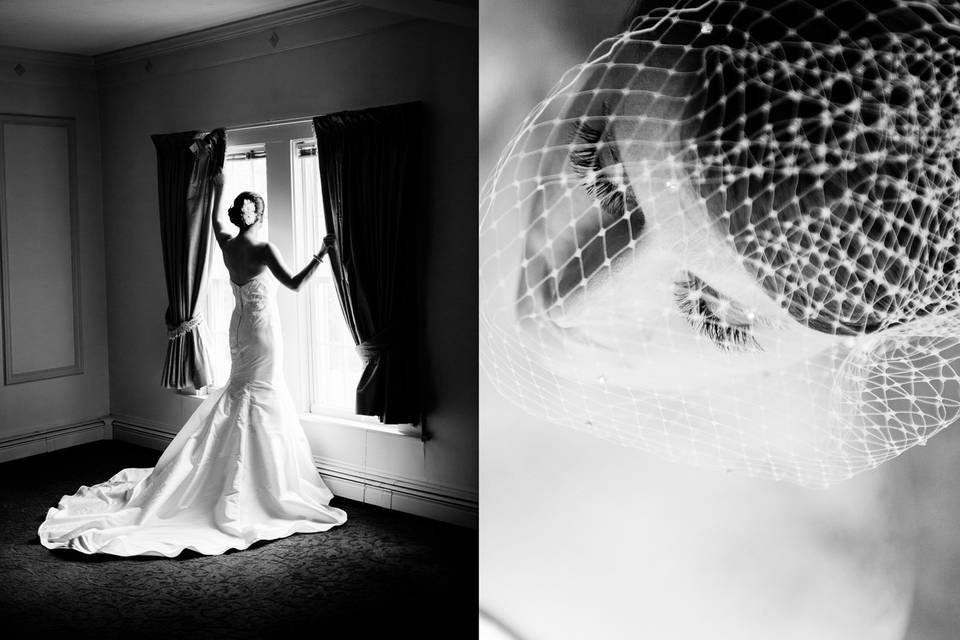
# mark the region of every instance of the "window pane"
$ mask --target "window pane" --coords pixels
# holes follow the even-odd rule
[[[212,243],[205,316],[212,341],[210,348],[213,365],[213,386],[224,386],[230,374],[229,327],[234,301],[230,280],[218,244]],[[242,191],[253,191],[259,193],[268,202],[266,175],[266,160],[263,154],[263,146],[255,147],[228,147],[224,167],[225,183],[223,197],[218,215],[229,231],[237,231],[229,222],[227,212],[235,197]],[[260,238],[266,241],[268,233],[268,217],[265,213]]]
[[[354,342],[343,316],[328,263],[324,261],[305,290],[307,315],[306,319],[309,359],[309,407],[312,412],[355,415],[355,392],[362,370],[362,361],[356,353]],[[294,194],[294,228],[302,258],[306,259],[320,249],[323,237],[327,234],[323,213],[321,188],[315,146],[312,140],[292,143]]]

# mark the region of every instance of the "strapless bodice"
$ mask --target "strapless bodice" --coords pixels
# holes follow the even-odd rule
[[[282,341],[275,299],[275,282],[266,270],[241,285],[231,281],[235,304],[230,326],[231,373],[229,386],[235,387],[255,381],[273,382],[282,376]]]
[[[275,286],[269,275],[268,269],[250,279],[240,286],[231,280],[231,284],[238,310],[245,311],[248,304],[252,305],[254,310],[262,310],[274,298]]]

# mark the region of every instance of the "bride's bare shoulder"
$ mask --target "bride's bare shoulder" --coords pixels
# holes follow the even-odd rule
[[[223,240],[220,244],[221,251],[225,254],[229,254],[233,252],[235,248],[236,242],[236,237],[231,237]]]
[[[276,245],[269,241],[259,241],[253,247],[259,261],[268,265],[278,257],[279,251]]]

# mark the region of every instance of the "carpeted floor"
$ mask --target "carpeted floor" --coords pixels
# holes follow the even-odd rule
[[[0,632],[5,638],[42,637],[62,632],[72,638],[272,638],[294,633],[320,638],[343,632],[353,637],[469,638],[477,635],[477,531],[336,498],[332,503],[348,511],[347,524],[319,534],[297,534],[281,540],[258,543],[248,550],[209,557],[187,551],[174,559],[89,556],[70,551],[51,551],[41,546],[35,532],[49,507],[81,486],[103,481],[124,467],[153,467],[160,452],[115,441],[103,441],[0,464]]]

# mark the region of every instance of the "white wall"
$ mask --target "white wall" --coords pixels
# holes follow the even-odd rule
[[[40,116],[72,117],[76,119],[80,289],[83,365],[83,374],[9,385],[0,384],[0,460],[26,455],[101,437],[104,429],[95,424],[108,413],[107,328],[100,153],[100,133],[96,79],[92,59],[0,48],[0,112]],[[71,286],[68,271],[52,260],[42,279],[52,285],[51,289],[68,290]],[[38,313],[33,320],[40,331],[59,332],[64,324],[58,318]],[[58,427],[94,423],[92,429],[57,431]],[[48,432],[52,439],[25,437],[40,431]],[[21,77],[13,71],[18,63],[26,70]],[[53,237],[60,237],[62,230],[52,230]]]
[[[317,20],[276,28],[280,43],[273,49],[267,31],[162,54],[146,57],[102,58],[98,73],[101,105],[110,356],[110,409],[131,423],[169,432],[179,428],[199,403],[160,387],[159,378],[167,338],[163,317],[166,305],[157,208],[156,161],[150,134],[239,125],[417,100],[425,104],[430,134],[425,137],[427,192],[425,330],[432,407],[425,422],[429,441],[350,427],[303,423],[316,454],[346,469],[403,479],[428,491],[434,488],[476,500],[478,456],[477,419],[476,193],[477,51],[476,29],[405,17],[373,9],[359,8]],[[387,491],[361,496],[369,501],[399,508],[404,497]]]

